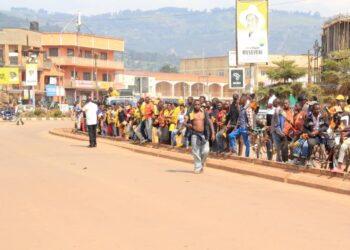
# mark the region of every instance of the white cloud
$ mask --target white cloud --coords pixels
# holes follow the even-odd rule
[[[62,12],[75,13],[79,10],[86,14],[93,15],[108,12],[113,12],[125,9],[155,9],[163,7],[180,7],[192,9],[210,9],[218,7],[221,8],[234,6],[235,0],[154,0],[150,1],[138,0],[85,0],[84,1],[78,0],[61,1],[53,0],[32,0],[30,1],[16,0],[4,1],[1,5],[0,9],[8,9],[12,7],[26,7],[36,9],[45,9],[51,11],[57,11]],[[333,1],[321,0],[269,0],[271,10],[272,9],[312,12],[318,11],[324,16],[332,16],[345,11],[349,13],[349,0],[331,0]]]

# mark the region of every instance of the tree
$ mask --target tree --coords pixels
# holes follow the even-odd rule
[[[163,66],[162,66],[160,70],[160,72],[167,73],[178,73],[178,69],[177,67],[172,65],[167,64]]]
[[[323,61],[322,66],[322,81],[324,85],[334,85],[335,87],[331,89],[332,94],[342,93],[343,94],[350,94],[350,50],[344,50],[331,53],[328,58]]]
[[[279,67],[277,68],[268,70],[267,73],[268,77],[272,80],[278,82],[283,81],[283,84],[289,83],[289,79],[290,80],[294,81],[300,78],[306,74],[306,71],[303,69],[297,68],[294,61],[284,60],[276,62],[272,62]]]

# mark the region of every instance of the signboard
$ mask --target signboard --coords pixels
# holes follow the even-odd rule
[[[229,67],[236,67],[237,65],[237,58],[236,51],[229,51],[229,58],[228,56],[229,60]]]
[[[19,69],[17,68],[0,68],[0,84],[18,84],[20,83],[19,78]]]
[[[36,86],[38,83],[38,73],[37,64],[26,64],[26,77],[25,86]]]
[[[57,92],[56,94],[56,85],[46,85],[46,96],[51,97],[52,97],[56,96]]]
[[[229,88],[232,89],[244,89],[245,87],[245,72],[243,68],[233,68],[229,69]]]
[[[75,83],[76,88],[80,88],[91,89],[96,88],[96,83],[92,81],[78,80],[76,80]]]
[[[98,82],[98,85],[100,89],[107,90],[111,87],[113,87],[113,82]]]
[[[239,65],[247,63],[264,63],[268,62],[268,0],[237,0],[236,15],[236,31],[237,43],[236,47],[238,52],[238,63]]]
[[[51,84],[56,85],[57,83],[57,77],[50,77],[49,80],[49,84]]]

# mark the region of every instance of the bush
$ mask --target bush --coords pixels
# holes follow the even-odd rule
[[[41,117],[45,116],[46,113],[45,110],[37,108],[38,109],[35,109],[33,113],[35,115],[33,116]]]
[[[62,112],[59,110],[53,110],[49,113],[50,117],[52,117],[57,118],[62,117]]]

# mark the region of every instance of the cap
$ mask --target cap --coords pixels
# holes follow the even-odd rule
[[[338,95],[336,98],[336,100],[340,101],[344,101],[345,99],[346,98],[342,95]]]

